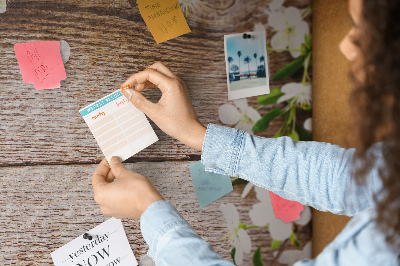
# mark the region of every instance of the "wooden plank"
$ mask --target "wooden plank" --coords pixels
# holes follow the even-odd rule
[[[157,60],[161,60],[187,83],[192,100],[200,119],[204,124],[219,123],[218,114],[218,107],[227,102],[227,94],[223,42],[223,35],[243,31],[250,31],[257,22],[265,22],[267,3],[263,1],[206,1],[203,8],[190,15],[187,20],[193,32],[164,43],[157,45],[140,16],[135,1],[55,1],[30,1],[25,0],[10,2],[5,13],[0,16],[2,28],[0,32],[1,69],[0,76],[1,83],[0,98],[0,131],[5,133],[0,135],[0,166],[15,165],[85,163],[98,162],[103,155],[79,113],[79,109],[113,91],[133,73],[140,71]],[[62,82],[61,89],[38,91],[34,90],[33,85],[23,83],[13,48],[15,43],[40,40],[66,40],[71,47],[71,57],[66,64],[67,80]],[[199,153],[190,149],[166,135],[153,125],[161,141],[132,158],[130,162],[144,160],[178,160],[199,159]],[[290,60],[288,52],[270,55],[270,70],[272,74]],[[260,135],[272,136],[280,126],[281,120],[271,122],[270,130]],[[146,91],[146,96],[153,101],[157,101],[161,93],[155,89]],[[303,0],[295,2],[302,9],[311,2],[308,0]],[[255,106],[256,96],[248,99],[250,105]],[[283,85],[283,81],[271,82],[271,86]],[[261,114],[265,113],[269,109],[261,110]]]
[[[6,167],[2,169],[0,176],[2,183],[0,190],[0,253],[0,265],[43,265],[52,264],[50,253],[78,236],[109,218],[101,214],[98,206],[93,199],[93,194],[90,179],[96,165],[80,165],[56,166],[47,165],[41,166]],[[233,203],[238,209],[241,221],[246,224],[251,224],[248,214],[253,204],[258,202],[253,192],[243,200],[240,196],[244,186],[236,186],[233,192],[202,209],[199,208],[188,168],[194,161],[184,162],[142,162],[131,164],[126,164],[127,168],[143,174],[149,178],[166,199],[174,205],[200,235],[213,246],[215,250],[225,258],[230,260],[230,248],[223,238],[225,234],[225,222],[219,207],[221,203]],[[243,265],[250,265],[251,258],[258,246],[262,246],[263,265],[272,265],[273,255],[269,248],[271,239],[267,229],[252,228],[247,231],[252,241],[251,253],[246,255]],[[137,259],[147,252],[148,247],[141,235],[138,221],[124,219],[123,223],[132,249]],[[302,246],[310,240],[311,224],[301,229],[297,235]],[[292,245],[287,249],[294,249]]]

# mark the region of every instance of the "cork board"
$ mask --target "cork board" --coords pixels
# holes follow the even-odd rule
[[[348,0],[342,0],[332,1],[328,0],[321,0],[317,1],[313,1],[313,106],[313,139],[317,141],[327,142],[349,148],[354,146],[354,141],[350,137],[350,114],[349,96],[351,89],[351,85],[348,78],[348,72],[350,68],[350,64],[341,53],[339,49],[339,44],[351,27],[351,19],[348,13]],[[347,224],[349,217],[331,214],[314,210],[313,215],[313,257],[317,256],[323,249],[326,245],[330,243],[343,228]]]

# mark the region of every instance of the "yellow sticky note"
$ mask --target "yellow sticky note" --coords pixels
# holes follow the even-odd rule
[[[186,21],[179,5],[178,0],[137,0],[138,7],[141,14],[145,22],[157,43],[161,43],[171,39],[187,33],[191,31]]]

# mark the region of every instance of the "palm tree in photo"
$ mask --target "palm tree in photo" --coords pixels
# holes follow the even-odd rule
[[[242,54],[241,51],[239,51],[237,52],[239,59],[239,75],[240,77],[240,58]],[[241,78],[239,78],[239,79],[240,79]]]
[[[230,55],[228,58],[229,67],[229,71],[230,73],[231,66],[231,62],[235,61],[234,60]]]
[[[262,56],[259,58],[261,64],[261,62],[264,62],[264,72],[263,76],[266,76],[266,71],[265,58],[266,57]]]
[[[255,59],[256,69],[255,67],[256,71],[255,69],[256,73],[258,68],[257,67],[257,53],[253,53],[255,54],[253,55]]]
[[[249,67],[251,60],[252,59],[248,56],[247,55],[244,59],[244,61],[247,65],[248,63],[248,77],[250,77],[250,71]]]

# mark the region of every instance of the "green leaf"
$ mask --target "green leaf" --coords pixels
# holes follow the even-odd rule
[[[297,247],[300,247],[300,244],[298,240],[296,239],[294,242]]]
[[[261,246],[259,246],[255,252],[253,256],[253,265],[256,266],[263,266],[261,254]]]
[[[301,126],[297,126],[296,129],[297,133],[298,131],[299,136],[299,140],[304,141],[311,141],[312,139],[311,135],[305,128]]]
[[[235,265],[236,265],[235,258],[236,248],[234,247],[231,251],[231,256]]]
[[[297,239],[297,237],[294,233],[293,231],[292,234],[291,233],[289,240],[290,238],[290,242],[293,246],[295,243],[297,247],[296,241],[297,242],[299,247],[300,245],[300,244]]]
[[[292,130],[291,134],[288,136],[290,137],[295,141],[299,141],[300,139],[299,138],[299,134],[295,131],[297,130]]]
[[[282,114],[282,110],[278,108],[274,108],[276,109],[273,109],[267,113],[259,120],[257,122],[254,126],[252,130],[255,132],[266,131],[264,130],[268,129],[270,121],[275,118]]]
[[[281,69],[277,71],[275,75],[273,76],[273,80],[280,80],[291,75],[296,72],[296,71],[302,67],[306,57],[302,56],[297,59],[293,61]]]
[[[248,183],[249,181],[239,178],[236,178],[232,180],[232,185],[235,185],[244,183]]]
[[[273,138],[277,138],[282,136],[281,132],[279,130],[273,137]]]
[[[275,249],[279,248],[280,244],[281,246],[282,241],[278,240],[276,240],[272,239],[271,246],[271,250],[275,250]]]
[[[257,104],[264,106],[274,104],[277,102],[280,97],[284,95],[284,93],[282,93],[280,88],[271,88],[269,94],[259,96],[257,99]]]
[[[241,228],[245,230],[247,229],[247,225],[242,223],[243,222],[239,221],[239,225],[238,228]]]

